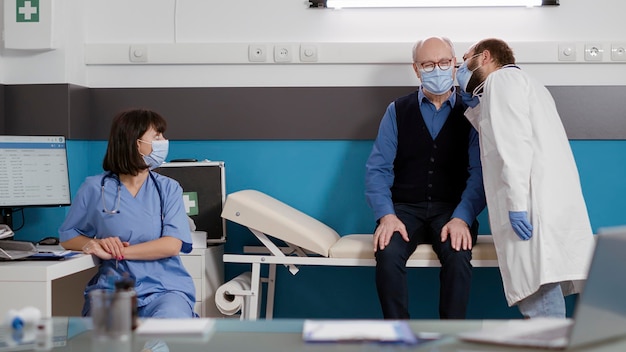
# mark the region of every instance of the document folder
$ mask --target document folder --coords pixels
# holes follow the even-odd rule
[[[0,240],[0,259],[7,260],[13,260],[25,258],[37,253],[37,249],[33,243],[25,241],[4,240]]]

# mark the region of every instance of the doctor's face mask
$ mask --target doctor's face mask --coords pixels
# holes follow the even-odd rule
[[[473,69],[469,70],[469,65],[472,59],[476,58],[478,56],[482,54],[480,53],[472,56],[464,61],[462,65],[458,68],[456,76],[457,81],[462,91],[470,93],[473,95],[478,95],[478,93],[484,84],[485,77],[479,69],[483,66],[479,65]]]

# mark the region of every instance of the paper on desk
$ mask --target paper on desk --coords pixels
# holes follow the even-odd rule
[[[57,255],[65,255],[71,253],[72,251],[66,249],[60,245],[37,245],[36,247],[38,252],[41,253],[51,253]]]
[[[4,224],[0,224],[0,239],[8,238],[14,235],[13,231],[11,229],[8,225]]]
[[[412,344],[419,342],[405,321],[365,320],[305,320],[303,328],[303,339],[308,342],[352,342],[365,341],[394,342]]]
[[[136,334],[141,335],[148,335],[153,336],[158,335],[183,336],[202,336],[207,334],[213,330],[215,322],[215,319],[205,318],[173,319],[153,319],[144,319],[136,329]]]

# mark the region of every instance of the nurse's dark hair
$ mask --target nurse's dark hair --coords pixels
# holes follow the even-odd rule
[[[492,38],[488,38],[490,39],[485,39],[477,43],[474,48],[474,54],[481,53],[487,49],[498,66],[503,66],[509,64],[515,64],[515,59],[513,51],[506,42],[500,39]]]
[[[157,132],[162,133],[166,130],[167,124],[165,119],[159,113],[146,109],[135,109],[119,112],[113,119],[109,136],[107,148],[103,163],[103,169],[119,175],[121,174],[136,175],[141,171],[149,168],[144,161],[138,149],[138,141],[152,126]]]

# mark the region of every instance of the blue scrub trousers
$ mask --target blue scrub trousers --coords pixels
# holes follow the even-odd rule
[[[430,243],[438,257],[442,266],[440,272],[440,291],[439,314],[441,319],[464,319],[469,298],[472,274],[472,266],[470,262],[472,257],[471,250],[464,250],[456,251],[451,246],[450,238],[445,242],[441,243],[440,236],[442,227],[450,220],[456,204],[440,202],[422,202],[417,204],[395,204],[394,208],[397,216],[405,225],[410,241],[406,243],[398,232],[394,233],[389,244],[382,250],[378,249],[375,253],[376,261],[376,284],[379,298],[383,313],[384,319],[410,319],[408,307],[409,305],[406,264],[407,260],[419,244]],[[476,244],[478,228],[478,223],[476,219],[470,228],[472,236],[472,244]],[[420,289],[431,289],[425,286]]]
[[[157,295],[157,297],[145,306],[138,307],[137,312],[138,316],[142,318],[189,318],[198,317],[198,315],[194,312],[187,299],[180,294],[172,292],[168,292]],[[83,308],[82,316],[90,316],[91,312],[88,295]]]
[[[197,317],[193,310],[193,307],[190,306],[188,300],[179,294],[172,292],[167,292],[158,295],[158,297],[146,305],[138,308],[138,316],[148,318],[190,318]]]

